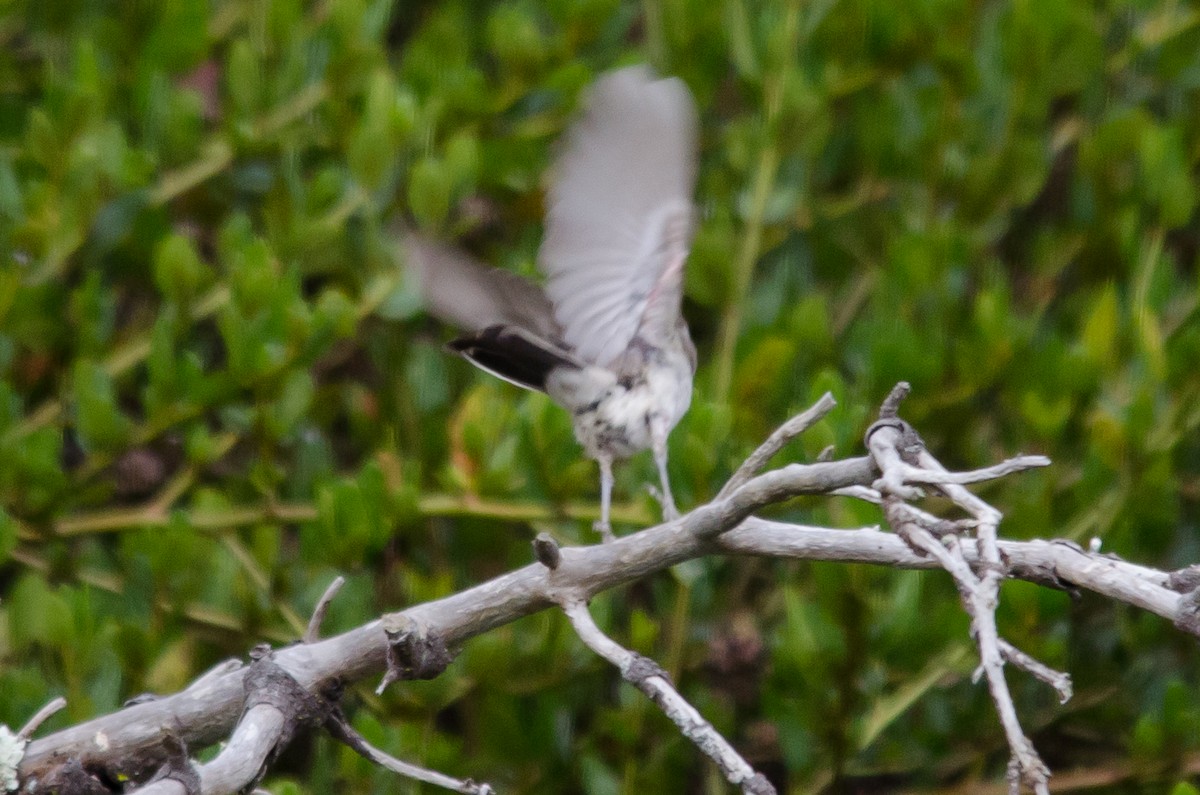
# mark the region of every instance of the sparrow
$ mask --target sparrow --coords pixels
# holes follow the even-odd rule
[[[667,439],[690,405],[697,355],[681,312],[684,271],[694,227],[693,191],[696,177],[697,115],[690,92],[679,78],[660,79],[645,66],[633,66],[604,74],[588,90],[583,111],[568,128],[549,174],[544,235],[536,263],[546,279],[542,287],[509,271],[485,266],[459,250],[411,232],[404,235],[405,258],[429,313],[468,332],[449,343],[449,349],[482,369],[520,387],[543,392],[571,413],[575,438],[600,467],[601,517],[594,525],[605,541],[613,539],[609,518],[613,481],[612,464],[647,449],[652,451],[661,484],[660,497],[666,521],[679,517],[669,485]]]

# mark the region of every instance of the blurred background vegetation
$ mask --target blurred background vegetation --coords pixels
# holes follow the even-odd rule
[[[391,224],[406,216],[502,266],[530,274],[540,234],[542,175],[553,143],[595,74],[626,62],[648,62],[691,86],[702,113],[701,225],[689,265],[686,310],[702,358],[692,410],[672,437],[672,477],[682,508],[704,502],[773,426],[829,389],[841,407],[788,452],[797,461],[831,445],[851,456],[877,403],[900,378],[915,386],[904,412],[947,465],[967,468],[1023,451],[1050,454],[1055,467],[983,488],[1013,538],[1062,536],[1162,568],[1200,560],[1200,213],[1200,11],[1188,2],[828,0],[787,4],[746,0],[278,1],[3,0],[0,17],[0,722],[18,726],[54,694],[70,699],[50,730],[115,708],[136,693],[175,691],[208,666],[261,640],[288,642],[336,573],[350,579],[326,623],[330,632],[463,588],[531,560],[530,536],[546,529],[568,542],[591,543],[598,481],[559,410],[448,357],[399,272]],[[985,689],[969,682],[975,660],[954,589],[944,575],[797,562],[713,559],[688,564],[595,600],[596,616],[615,637],[661,662],[708,717],[787,792],[992,792],[1008,757]],[[727,792],[721,778],[650,704],[577,642],[561,616],[546,612],[475,640],[439,680],[351,694],[354,722],[371,740],[400,756],[518,793]],[[1200,762],[1200,670],[1195,641],[1155,616],[1020,582],[1004,587],[1000,628],[1016,644],[1076,677],[1077,696],[1065,706],[1029,676],[1010,674],[1022,717],[1065,791],[1190,793]],[[304,739],[267,782],[272,793],[418,792],[323,737]],[[647,455],[618,470],[619,530],[651,523],[653,467]],[[879,521],[870,506],[825,499],[791,503],[778,516],[848,528]]]

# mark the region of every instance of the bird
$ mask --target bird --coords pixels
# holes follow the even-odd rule
[[[679,517],[668,478],[668,436],[690,407],[697,356],[682,311],[685,266],[696,222],[693,200],[696,179],[698,116],[692,96],[682,79],[659,77],[647,66],[629,66],[600,75],[587,91],[582,109],[563,135],[549,172],[543,237],[536,260],[544,285],[484,264],[453,246],[411,231],[404,233],[407,264],[428,312],[466,332],[447,347],[478,367],[520,387],[543,392],[571,414],[575,438],[600,468],[601,517],[593,526],[605,542],[613,539],[610,517],[614,462],[651,449],[661,483],[658,495],[666,522]]]

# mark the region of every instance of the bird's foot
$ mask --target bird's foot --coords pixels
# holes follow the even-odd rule
[[[610,523],[600,520],[596,520],[593,524],[593,530],[601,535],[602,542],[606,543],[614,541],[615,537],[612,531]]]
[[[646,488],[651,497],[660,504],[663,514],[663,522],[670,522],[679,518],[680,514],[674,502],[673,498],[670,494],[664,495],[658,486],[651,484],[647,484]]]

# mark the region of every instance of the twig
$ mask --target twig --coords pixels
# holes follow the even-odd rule
[[[911,385],[905,381],[901,381],[896,384],[882,403],[879,413],[879,417],[881,421],[886,421],[898,417],[899,406],[911,391]]]
[[[929,569],[939,566],[934,559],[916,554],[901,538],[876,528],[836,529],[803,526],[752,517],[707,543],[670,525],[656,527],[618,539],[614,544],[562,548],[560,566],[552,573],[538,562],[447,597],[408,608],[403,614],[418,620],[456,644],[556,604],[546,596],[549,583],[577,588],[590,595],[622,585],[685,560],[716,553],[879,565],[892,568]],[[134,760],[162,759],[162,726],[178,727],[180,739],[200,746],[228,733],[235,725],[243,698],[244,667],[232,662],[182,692],[122,709],[32,740],[21,766],[21,777],[44,776],[67,758],[76,758],[86,765],[120,771]],[[1153,613],[1173,622],[1180,620],[1183,595],[1169,587],[1169,573],[1089,552],[1077,545],[1047,540],[998,542],[1012,576],[1036,583],[1080,588]],[[307,687],[336,678],[350,683],[382,672],[388,645],[378,619],[317,643],[278,649],[274,660]],[[975,544],[964,544],[962,550],[972,568],[980,564]],[[866,465],[858,473],[868,483],[875,475]],[[96,745],[96,736],[104,736],[104,748]]]
[[[1058,692],[1061,705],[1067,703],[1073,696],[1073,687],[1070,675],[1053,669],[1017,648],[1002,638],[999,641],[1000,651],[1006,661],[1014,665],[1050,686]]]
[[[831,491],[831,496],[843,496],[861,500],[877,505],[882,505],[882,497],[878,491],[868,486],[853,485]]]
[[[826,392],[814,405],[791,418],[772,433],[743,463],[729,479],[719,493],[718,497],[724,497],[746,483],[764,467],[774,455],[780,451],[786,444],[810,428],[827,414],[837,405],[831,393]]]
[[[549,582],[582,589],[590,595],[619,586],[685,560],[716,553],[879,565],[891,568],[928,569],[939,566],[933,558],[918,555],[900,538],[877,528],[835,529],[803,526],[751,517],[708,544],[671,526],[656,527],[618,539],[614,544],[562,548],[559,568],[552,573],[538,562],[439,600],[413,606],[404,612],[457,644],[555,604],[546,594]],[[232,663],[204,677],[203,686],[128,707],[33,740],[21,766],[21,777],[44,776],[67,758],[76,758],[87,765],[121,771],[134,760],[162,759],[162,726],[178,727],[180,738],[193,746],[208,743],[232,730],[242,704],[245,667]],[[1092,553],[1075,545],[1046,540],[999,542],[1011,575],[1035,583],[1082,588],[1174,621],[1180,619],[1183,596],[1168,586],[1169,573]],[[387,644],[378,619],[317,643],[278,649],[274,660],[307,686],[334,679],[350,682],[378,675],[384,668]],[[975,544],[963,544],[963,552],[972,568],[980,564]],[[873,478],[869,467],[862,470],[864,480]],[[96,744],[96,736],[104,737],[103,749]]]
[[[1052,460],[1044,456],[1033,455],[1015,457],[989,467],[963,472],[949,472],[943,469],[933,470],[916,467],[906,467],[903,478],[910,483],[919,483],[929,485],[964,485],[990,480],[1031,469],[1049,466]]]
[[[679,727],[683,734],[715,762],[729,781],[748,795],[773,795],[777,791],[762,774],[756,772],[696,709],[684,699],[670,682],[667,674],[654,662],[621,646],[603,633],[595,623],[584,601],[567,599],[561,606],[581,639],[590,649],[617,667],[623,678],[647,695]]]
[[[885,515],[895,531],[915,550],[931,557],[955,579],[957,585],[968,590],[972,595],[978,592],[977,578],[963,555],[953,553],[949,546],[957,541],[954,536],[947,536],[944,543],[921,523],[913,520],[911,512],[905,511],[898,498],[888,496],[885,500]]]
[[[404,777],[436,786],[466,795],[494,795],[495,791],[488,783],[477,783],[469,779],[462,780],[400,760],[371,745],[350,724],[338,711],[326,721],[325,727],[333,737],[351,748],[368,760]]]
[[[853,496],[883,499],[867,487],[881,479],[880,460],[905,461],[894,444],[883,455],[784,467],[758,476],[676,522],[655,526],[604,545],[544,548],[541,561],[450,596],[386,616],[388,625],[410,625],[448,649],[456,649],[469,639],[561,602],[566,594],[578,601],[690,559],[712,554],[755,555],[884,565],[897,568],[935,568],[944,556],[963,582],[1011,576],[1054,587],[1087,589],[1163,616],[1188,632],[1200,633],[1192,592],[1181,593],[1168,573],[1089,552],[1076,544],[1059,541],[999,541],[994,533],[999,514],[955,483],[932,486],[968,508],[969,520],[946,521],[892,498],[900,525],[929,536],[929,554],[916,552],[898,536],[872,528],[837,530],[766,521],[751,515],[760,508],[800,494],[848,493]],[[21,781],[46,780],[69,759],[78,767],[142,782],[147,771],[171,756],[162,727],[170,727],[180,742],[204,748],[236,727],[246,698],[245,680],[253,670],[234,661],[209,672],[180,693],[133,705],[30,742],[20,766]],[[380,673],[394,648],[378,619],[338,636],[278,650],[272,659],[309,694],[332,681],[349,683]],[[935,470],[917,447],[904,447],[910,465]],[[999,642],[995,644],[1003,658],[1026,667]],[[958,541],[983,529],[980,541]],[[946,531],[941,544],[930,530]],[[884,436],[878,429],[871,439],[878,443]],[[995,520],[988,528],[976,516]],[[886,427],[903,430],[899,420]]]
[[[67,706],[67,700],[60,696],[51,700],[36,712],[17,733],[17,737],[22,740],[28,740],[45,721]]]
[[[303,637],[303,643],[310,644],[319,639],[320,628],[326,615],[329,605],[339,592],[345,583],[345,578],[339,575],[332,581],[323,594],[315,607]]]
[[[874,485],[884,496],[884,509],[890,523],[913,547],[934,557],[951,574],[959,591],[964,609],[970,617],[972,633],[980,653],[980,664],[1008,742],[1011,754],[1008,776],[1011,791],[1018,792],[1022,783],[1031,787],[1037,795],[1048,795],[1049,771],[1022,729],[1003,673],[1004,657],[994,617],[1000,584],[1005,572],[996,537],[1000,513],[953,481],[904,422],[894,419],[896,401],[889,399],[885,416],[868,434],[867,442],[883,474]],[[923,521],[915,520],[913,511],[901,501],[921,494],[910,484],[922,468],[939,476],[936,484],[953,502],[974,517],[980,563],[978,576],[971,568],[956,535],[949,532],[940,542]],[[1041,670],[1050,670],[1038,662]]]

